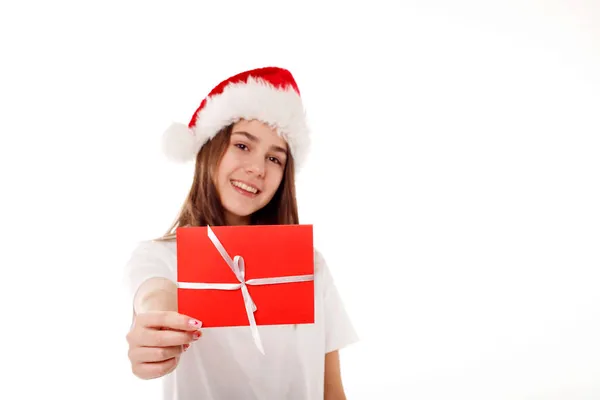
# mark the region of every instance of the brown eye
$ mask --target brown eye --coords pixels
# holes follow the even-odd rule
[[[246,145],[242,144],[236,144],[237,145],[234,145],[242,150],[246,150],[248,149]]]
[[[280,165],[282,164],[280,160],[274,157],[269,157],[269,160],[275,163]]]

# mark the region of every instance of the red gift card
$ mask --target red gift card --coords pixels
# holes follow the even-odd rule
[[[314,268],[313,231],[311,225],[275,225],[263,226],[252,225],[246,226],[189,227],[177,229],[177,248],[178,312],[201,320],[204,327],[249,326],[253,315],[256,325],[268,325],[314,323]],[[255,313],[246,309],[245,298],[248,294],[256,309]],[[246,272],[240,280],[234,272],[235,268]],[[286,277],[282,283],[275,278]],[[240,281],[248,282],[244,288]]]

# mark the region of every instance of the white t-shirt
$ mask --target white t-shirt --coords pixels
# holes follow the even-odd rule
[[[203,335],[184,352],[176,369],[163,377],[165,400],[189,400],[193,399],[214,400],[313,400],[323,398],[324,388],[324,359],[326,353],[340,349],[358,340],[357,336],[340,297],[324,258],[315,249],[315,324],[267,326],[257,326],[266,355],[261,354],[256,347],[249,326],[234,327],[202,328]],[[131,300],[144,280],[154,277],[163,277],[177,282],[176,241],[144,241],[137,246],[125,268],[125,276]]]

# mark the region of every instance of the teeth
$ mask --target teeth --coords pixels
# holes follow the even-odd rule
[[[257,189],[251,187],[240,182],[235,181],[231,181],[233,185],[242,189],[248,192],[255,194],[257,193]]]

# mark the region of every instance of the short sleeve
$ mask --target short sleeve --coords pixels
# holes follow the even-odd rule
[[[132,252],[129,259],[126,264],[124,274],[124,282],[129,300],[132,305],[136,294],[142,283],[151,278],[160,277],[176,282],[176,264],[172,260],[177,258],[168,247],[168,243],[164,243],[156,241],[144,241],[139,243]]]
[[[315,251],[316,264],[316,268],[322,276],[323,284],[324,326],[325,324],[325,353],[341,349],[360,340],[351,321],[344,304],[335,284],[334,280],[325,260],[321,254]]]

